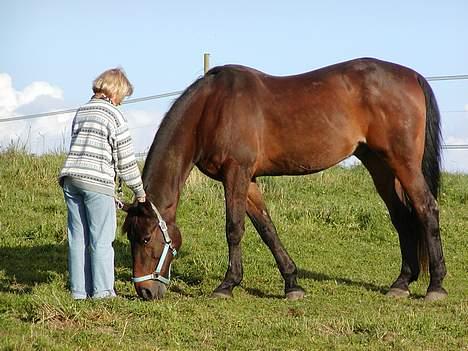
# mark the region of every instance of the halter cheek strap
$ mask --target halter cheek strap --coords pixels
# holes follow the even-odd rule
[[[177,254],[177,250],[172,246],[172,242],[169,235],[168,230],[166,223],[153,203],[150,202],[152,208],[156,215],[158,219],[158,225],[161,230],[165,242],[162,254],[159,260],[159,262],[154,272],[148,275],[143,276],[139,277],[132,277],[132,281],[135,283],[141,282],[149,280],[156,280],[161,282],[167,285],[170,283],[171,274],[170,273],[171,269],[171,265],[169,265],[169,271],[168,278],[166,278],[160,274],[165,261],[169,252],[171,252],[174,258]]]
[[[149,280],[157,280],[167,285],[170,283],[171,273],[170,275],[171,265],[169,267],[169,273],[168,278],[163,277],[160,273],[163,265],[165,261],[170,249],[172,249],[172,254],[174,258],[178,252],[173,248],[171,248],[171,245],[166,243],[164,246],[162,255],[156,268],[154,272],[151,274],[139,277],[132,277],[132,281],[135,283],[141,282]]]

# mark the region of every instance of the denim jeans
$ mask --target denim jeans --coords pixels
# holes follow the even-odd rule
[[[115,296],[114,285],[114,251],[111,243],[115,240],[116,223],[116,209],[113,197],[95,192],[84,190],[71,184],[69,180],[65,178],[63,189],[68,211],[68,267],[71,293],[74,299],[84,299],[88,297],[101,298]]]

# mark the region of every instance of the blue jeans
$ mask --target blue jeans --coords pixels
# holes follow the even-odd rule
[[[115,296],[114,285],[114,251],[111,243],[115,240],[116,222],[116,209],[113,197],[95,192],[84,190],[73,185],[65,178],[63,189],[68,211],[68,267],[71,293],[74,299],[84,299],[88,297],[101,298]]]

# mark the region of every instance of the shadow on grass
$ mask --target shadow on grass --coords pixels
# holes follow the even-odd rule
[[[49,283],[52,279],[58,275],[66,279],[68,273],[67,266],[67,242],[60,244],[47,244],[31,246],[0,247],[0,270],[5,273],[0,273],[0,292],[15,293],[30,293],[35,285]],[[116,280],[130,280],[131,276],[131,255],[128,246],[117,241],[113,243],[115,254]]]
[[[244,287],[242,285],[242,287],[245,291],[251,295],[261,298],[281,299],[284,299],[285,297],[284,295],[267,293],[256,288],[252,288]]]
[[[48,283],[59,274],[66,280],[67,272],[67,243],[55,244],[38,245],[30,247],[0,247],[0,270],[4,271],[3,277],[0,278],[0,292],[15,293],[30,293],[35,285]],[[300,269],[298,273],[298,278],[319,281],[333,281],[339,284],[358,287],[383,294],[387,293],[388,287],[380,286],[364,282],[332,276],[321,273]],[[131,280],[131,270],[132,264],[130,251],[128,245],[117,240],[114,244],[116,273],[115,280],[127,281]],[[187,286],[195,287],[201,284],[203,280],[202,276],[193,272],[187,273],[175,271],[177,279],[183,281]],[[245,291],[252,295],[262,298],[282,299],[285,295],[267,293],[257,288],[242,287]],[[183,290],[174,288],[175,292],[184,295]]]
[[[44,283],[50,281],[52,275],[63,274],[67,271],[66,250],[66,244],[47,244],[45,245],[38,245],[30,247],[23,246],[17,247],[0,247],[0,269],[4,271],[4,277],[0,281],[0,291],[12,293],[30,293],[34,285]]]
[[[343,278],[332,276],[326,274],[315,272],[310,271],[302,269],[298,269],[298,278],[303,279],[309,279],[317,281],[333,281],[337,283],[337,284],[357,287],[362,288],[367,290],[376,292],[384,294],[388,291],[388,287],[384,286],[378,286],[374,284],[358,281],[354,281],[347,278]]]
[[[298,279],[308,279],[316,281],[332,281],[337,283],[337,284],[357,287],[376,292],[384,294],[388,291],[388,287],[382,286],[378,286],[371,283],[356,281],[346,278],[341,278],[328,275],[322,273],[314,272],[302,269],[298,269]],[[283,295],[266,293],[260,290],[261,289],[243,287],[245,291],[252,295],[262,298],[284,299],[286,297]]]
[[[308,279],[320,282],[320,281],[327,282],[336,282],[336,284],[356,287],[379,293],[383,295],[387,293],[389,287],[385,286],[380,286],[370,283],[352,280],[347,278],[343,278],[332,276],[323,273],[308,271],[310,270],[298,269],[298,279]],[[282,294],[277,294],[264,291],[262,289],[247,287],[242,284],[239,286],[249,294],[260,298],[283,299],[286,297]],[[182,281],[189,286],[195,286],[202,283],[203,278],[189,274],[182,274],[177,275],[177,279]],[[193,293],[186,293],[183,289],[176,287],[171,287],[171,290],[187,297],[194,297]],[[222,276],[212,275],[211,279],[222,281],[223,277]]]

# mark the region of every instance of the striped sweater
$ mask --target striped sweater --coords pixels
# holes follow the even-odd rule
[[[78,109],[73,121],[70,150],[59,176],[60,185],[63,185],[63,178],[68,176],[73,184],[83,189],[113,196],[115,191],[115,178],[117,174],[138,197],[145,194],[139,170],[134,153],[132,141],[125,118],[117,108],[106,100],[92,98],[88,103]]]

